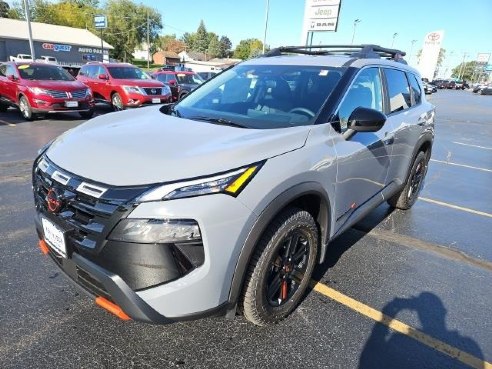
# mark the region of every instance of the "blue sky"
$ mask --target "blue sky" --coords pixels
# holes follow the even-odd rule
[[[464,52],[470,53],[466,60],[475,59],[478,52],[492,52],[492,0],[342,0],[339,23],[337,32],[323,32],[314,35],[313,44],[332,44],[351,43],[354,19],[361,19],[356,30],[355,43],[373,43],[389,47],[394,33],[398,33],[394,46],[409,53],[412,40],[416,39],[413,55],[421,48],[425,34],[429,32],[441,29],[445,31],[443,46],[447,51],[447,58],[443,66],[454,67],[462,61]],[[241,39],[252,38],[263,39],[266,0],[180,0],[176,1],[152,0],[142,0],[143,3],[159,10],[163,16],[164,34],[176,33],[178,37],[185,31],[194,32],[203,18],[208,31],[222,35],[227,35],[235,46]],[[267,44],[272,46],[300,44],[305,0],[270,0],[270,7],[267,40]]]

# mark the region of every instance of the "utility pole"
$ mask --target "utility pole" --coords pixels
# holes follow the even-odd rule
[[[25,14],[26,16],[27,26],[28,24],[29,41],[31,56],[33,61],[36,60],[35,56],[35,52],[33,42],[31,25],[30,16],[30,12],[28,0],[24,0]]]
[[[392,48],[394,45],[395,40],[398,35],[399,34],[395,32],[393,35],[391,46]]]
[[[414,40],[411,41],[411,48],[409,54],[408,64],[410,64],[410,62],[412,58],[413,55],[412,54],[414,46],[414,44],[418,41],[414,39]]]
[[[266,3],[266,7],[265,22],[264,33],[263,44],[263,48],[262,52],[263,54],[265,53],[266,43],[267,32],[269,13],[269,0],[267,0]]]
[[[462,63],[460,68],[459,77],[458,75],[458,80],[461,80],[463,75],[465,71],[465,60],[468,55],[467,52],[464,52],[463,55]]]
[[[353,45],[356,31],[356,28],[357,24],[361,22],[361,20],[359,19],[355,19],[353,23],[353,32],[351,44]]]
[[[150,24],[149,15],[149,11],[147,11],[147,68],[150,69]]]

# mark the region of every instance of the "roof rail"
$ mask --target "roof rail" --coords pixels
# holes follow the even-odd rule
[[[407,54],[401,50],[386,48],[377,45],[369,44],[363,44],[361,45],[323,45],[301,46],[287,46],[275,48],[262,55],[264,57],[278,56],[288,54],[322,55],[344,55],[353,57],[366,59],[369,58],[385,58],[406,63],[402,58]]]

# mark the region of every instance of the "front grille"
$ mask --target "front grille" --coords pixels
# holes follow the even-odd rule
[[[84,89],[82,90],[80,90],[72,91],[71,94],[74,99],[82,99],[86,97],[86,90]]]
[[[54,98],[61,99],[65,99],[68,97],[66,92],[65,91],[53,90],[46,90],[47,94]]]
[[[162,93],[162,88],[143,88],[147,95],[161,95]]]
[[[146,189],[138,188],[108,188],[104,195],[98,198],[77,190],[83,184],[89,184],[85,179],[67,172],[53,164],[45,157],[37,162],[33,173],[33,188],[36,206],[37,210],[43,213],[49,213],[51,217],[55,217],[57,222],[66,232],[68,240],[76,248],[93,249],[105,239],[108,233],[125,213],[124,204]],[[47,212],[47,196],[50,188],[60,194],[63,200],[61,209],[55,214]],[[56,180],[52,178],[60,178],[60,172],[62,180]],[[70,178],[67,182],[63,184],[65,178]]]

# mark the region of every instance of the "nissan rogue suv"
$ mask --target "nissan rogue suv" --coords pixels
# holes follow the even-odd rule
[[[151,104],[159,104],[171,102],[171,92],[169,87],[158,81],[153,80],[149,75],[140,69],[130,64],[124,63],[111,63],[91,62],[81,67],[77,79],[91,88],[97,101],[108,103],[117,111],[129,108],[133,108]]]
[[[325,260],[331,241],[384,201],[399,209],[409,209],[418,198],[426,174],[434,136],[434,106],[426,101],[419,73],[401,60],[403,52],[372,45],[336,47],[323,46],[277,48],[260,57],[239,64],[200,86],[179,103],[97,117],[65,133],[41,150],[33,169],[33,187],[36,209],[36,224],[40,247],[65,273],[93,296],[97,304],[121,318],[158,323],[166,323],[220,314],[233,316],[237,310],[257,326],[275,323],[289,315],[299,303],[309,283],[315,265]]]

